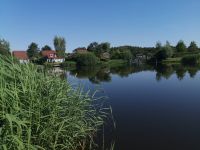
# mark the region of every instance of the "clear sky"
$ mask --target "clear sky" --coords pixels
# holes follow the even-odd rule
[[[28,46],[31,42],[36,42],[41,47],[47,44],[53,47],[53,39],[55,35],[57,35],[65,37],[67,42],[67,49],[69,52],[78,47],[86,46],[93,41],[102,42],[108,41],[114,46],[123,45],[146,46],[154,46],[156,41],[164,42],[168,39],[173,45],[180,39],[184,40],[188,44],[191,40],[195,40],[200,45],[200,0],[0,0],[0,38],[5,38],[10,42],[12,50],[26,50]]]

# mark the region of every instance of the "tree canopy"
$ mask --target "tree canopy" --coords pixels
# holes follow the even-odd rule
[[[90,44],[89,45],[87,48],[88,51],[91,52],[95,53],[96,56],[100,57],[101,54],[105,52],[109,52],[111,47],[110,43],[106,42],[98,44],[97,42],[94,42]]]
[[[184,41],[180,40],[176,46],[177,53],[178,52],[184,52],[188,49],[187,48],[185,44]]]
[[[188,46],[188,51],[197,51],[198,49],[198,47],[195,41],[192,41],[190,44],[189,48]]]
[[[93,66],[97,64],[98,60],[98,59],[93,53],[89,52],[88,53],[78,54],[76,58],[77,64],[79,66]]]
[[[64,57],[65,55],[66,47],[66,43],[65,38],[57,36],[55,36],[54,39],[54,46],[58,56],[60,57]]]
[[[40,49],[43,51],[48,50],[52,50],[52,48],[48,45],[46,45]]]
[[[0,54],[3,55],[10,55],[10,46],[9,42],[4,39],[0,39]]]
[[[160,61],[166,59],[170,57],[172,57],[173,53],[173,51],[172,47],[169,42],[168,43],[167,41],[165,46],[161,48],[162,49],[155,54],[156,59]]]
[[[39,51],[38,44],[37,44],[33,42],[28,46],[27,53],[27,54],[30,59],[36,59],[38,57],[39,53]]]

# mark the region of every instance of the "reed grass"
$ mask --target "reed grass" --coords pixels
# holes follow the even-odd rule
[[[91,143],[93,141],[93,137],[96,132],[103,123],[105,113],[101,112],[104,109],[98,108],[98,109],[92,104],[94,99],[90,97],[88,93],[84,93],[81,88],[76,89],[72,88],[70,84],[60,78],[50,75],[42,71],[38,72],[37,67],[32,64],[22,64],[14,63],[13,58],[0,58],[0,149],[7,150],[72,150],[87,149],[87,143]]]

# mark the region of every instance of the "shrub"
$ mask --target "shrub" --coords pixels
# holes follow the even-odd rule
[[[103,122],[102,116],[100,116],[101,112],[91,104],[92,100],[88,95],[81,92],[82,90],[76,90],[70,86],[67,82],[60,79],[54,76],[51,76],[44,72],[38,72],[36,67],[32,64],[14,64],[12,59],[1,60],[0,63],[0,149],[17,150],[15,149],[24,150],[62,150],[72,150],[83,149],[82,146],[88,140],[92,138],[97,129]]]
[[[123,49],[125,50],[121,51],[116,51],[112,53],[111,58],[112,59],[120,59],[127,60],[131,60],[133,57],[132,52],[131,54],[130,50]]]
[[[155,54],[156,59],[160,61],[163,60],[168,59],[166,58],[172,57],[173,53],[173,49],[169,46],[164,46],[162,49]]]
[[[77,65],[80,66],[93,66],[97,64],[99,60],[98,59],[93,53],[85,53],[81,54],[78,54],[76,57]]]
[[[189,55],[182,58],[182,63],[185,65],[197,65],[199,63],[200,59],[200,55],[199,54],[197,55]]]

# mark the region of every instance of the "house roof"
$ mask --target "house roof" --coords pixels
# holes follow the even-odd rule
[[[24,60],[28,60],[29,59],[26,51],[13,51],[12,53],[14,57],[18,58],[16,59]]]
[[[45,57],[49,57],[51,55],[49,54],[54,54],[55,56],[56,52],[57,51],[49,50],[44,50],[46,51],[42,51],[42,56]]]
[[[84,47],[82,48],[78,48],[73,51],[75,52],[86,52],[88,50]]]
[[[41,53],[43,57],[47,57],[49,59],[62,59],[65,57],[59,57],[56,55],[56,51],[52,50],[45,50],[41,52]]]

